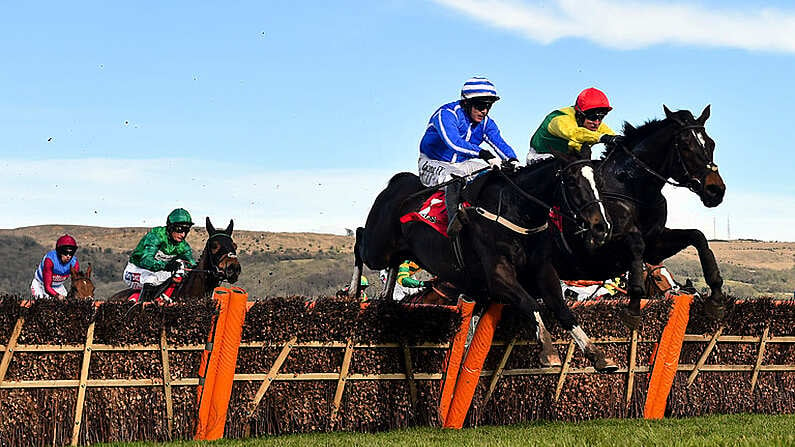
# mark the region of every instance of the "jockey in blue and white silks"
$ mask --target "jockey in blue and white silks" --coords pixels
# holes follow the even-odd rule
[[[461,99],[441,106],[432,115],[420,144],[420,155],[418,163],[420,180],[426,186],[433,186],[447,181],[456,176],[462,177],[490,165],[499,169],[501,161],[507,161],[514,167],[519,165],[515,152],[503,139],[496,123],[487,115],[494,102],[500,99],[492,82],[482,77],[474,77],[466,81],[461,91]],[[454,222],[460,194],[460,183],[456,182],[445,188],[447,207],[450,218],[449,232],[457,233],[457,226]],[[480,148],[484,142],[489,148]]]

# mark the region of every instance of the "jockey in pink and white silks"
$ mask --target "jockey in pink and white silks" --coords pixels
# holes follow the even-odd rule
[[[62,299],[66,298],[67,292],[65,285],[66,280],[70,278],[72,268],[79,271],[79,263],[75,253],[78,247],[74,238],[69,235],[63,235],[57,240],[55,249],[50,251],[45,254],[34,275],[31,285],[31,296],[35,298],[43,298],[50,297]]]
[[[462,177],[487,166],[500,167],[502,161],[509,162],[513,168],[519,165],[515,152],[503,139],[496,123],[488,115],[490,109],[495,102],[500,99],[492,82],[482,77],[474,77],[466,81],[461,91],[461,99],[441,106],[432,115],[420,144],[420,155],[418,163],[420,180],[426,186],[434,186],[457,177]],[[461,224],[458,220],[458,209],[460,200],[461,182],[455,182],[445,187],[446,203],[449,218],[448,233],[452,238],[460,229]],[[489,148],[480,148],[484,142]]]
[[[168,216],[166,226],[153,228],[141,239],[131,255],[123,274],[123,279],[127,286],[134,289],[142,289],[142,295],[146,295],[151,290],[171,278],[173,273],[181,267],[180,263],[184,261],[189,267],[195,264],[191,248],[185,239],[193,223],[190,214],[181,207],[172,211]]]

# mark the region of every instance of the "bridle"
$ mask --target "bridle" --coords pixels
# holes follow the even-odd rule
[[[673,136],[674,140],[674,151],[672,151],[675,155],[680,167],[689,181],[685,183],[670,180],[649,166],[639,158],[624,144],[620,145],[623,151],[639,166],[651,175],[671,186],[687,188],[697,194],[700,192],[696,190],[695,185],[702,184],[700,180],[691,174],[686,164],[682,155],[681,140],[679,137],[683,132],[690,130],[705,130],[704,125],[684,125],[675,132]],[[713,162],[707,159],[699,153],[695,151],[690,151],[704,163],[707,169],[713,172],[718,172],[718,166]],[[669,166],[672,161],[668,154],[663,162],[663,166]],[[612,151],[607,158],[613,153]]]
[[[84,284],[87,288],[88,284],[94,284],[90,279],[85,277],[80,278],[72,279],[70,289],[68,296],[73,297],[77,297],[78,288],[76,284],[77,282]],[[92,299],[94,296],[86,296],[85,299]]]
[[[211,266],[211,270],[195,269],[191,269],[189,271],[209,274],[220,281],[228,280],[228,276],[227,272],[219,267],[224,260],[231,259],[237,259],[236,250],[232,249],[226,252],[216,259],[215,255],[208,253],[209,259]],[[232,240],[231,236],[223,232],[219,232],[210,236],[207,242],[207,249],[209,249],[210,243],[214,238],[228,238],[231,242]]]
[[[579,227],[574,234],[580,234],[588,231],[588,222],[583,215],[584,210],[590,207],[599,205],[603,201],[597,198],[579,206],[572,205],[573,201],[570,198],[565,182],[565,177],[564,173],[569,170],[572,166],[590,163],[592,160],[576,160],[561,168],[556,173],[556,177],[559,179],[558,186],[564,204],[567,209],[556,210],[558,214],[567,219]],[[528,193],[518,185],[508,176],[500,170],[500,174],[511,187],[522,197],[548,210],[553,210],[552,206]]]

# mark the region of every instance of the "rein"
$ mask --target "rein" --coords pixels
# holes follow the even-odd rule
[[[694,188],[694,183],[700,183],[700,181],[691,175],[682,157],[679,139],[674,140],[674,148],[680,165],[685,174],[690,180],[687,184],[670,180],[660,174],[641,160],[631,151],[625,145],[621,144],[621,147],[626,154],[628,154],[633,161],[647,172],[658,179],[669,185],[676,187],[681,187],[686,188],[696,193],[699,193]],[[704,130],[706,128],[702,125],[686,125],[679,128],[674,134],[675,138],[684,131],[698,129]],[[707,160],[701,160],[706,162],[706,168],[712,171],[717,171],[717,165]],[[703,159],[699,154],[695,154],[699,157]],[[666,156],[666,164],[668,159]]]

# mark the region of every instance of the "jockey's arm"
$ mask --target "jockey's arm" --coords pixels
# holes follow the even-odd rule
[[[463,155],[463,159],[467,159],[477,157],[481,148],[465,140],[459,133],[458,126],[458,117],[453,110],[446,109],[440,109],[435,118],[433,124],[437,129],[443,142],[452,150]]]
[[[179,254],[179,258],[183,259],[184,260],[188,263],[188,268],[192,268],[197,264],[193,256],[193,254],[192,250],[189,245],[186,243],[183,245],[187,248]]]
[[[604,133],[600,127],[597,131],[592,131],[584,127],[579,127],[573,117],[562,115],[551,120],[548,126],[548,130],[551,134],[569,141],[568,147],[572,150],[578,152],[580,151],[582,144],[596,144]]]
[[[143,243],[143,250],[140,257],[139,267],[152,271],[164,271],[166,263],[155,258],[155,256],[160,246],[161,241],[154,232],[150,231],[144,236]]]
[[[42,271],[42,275],[44,287],[47,294],[52,297],[59,297],[60,294],[52,287],[53,271],[53,262],[49,259],[45,259]]]
[[[495,150],[503,160],[510,159],[517,159],[516,153],[510,145],[503,139],[496,123],[491,119],[489,117],[484,129],[485,135],[484,141],[486,141],[489,145],[495,149]]]
[[[412,277],[412,275],[418,271],[417,269],[412,269],[413,265],[409,262],[405,262],[399,266],[397,277],[397,283],[404,287],[414,288],[423,287],[424,283]]]

